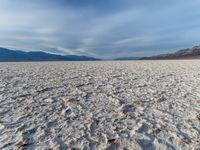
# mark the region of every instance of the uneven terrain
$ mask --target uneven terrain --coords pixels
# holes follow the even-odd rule
[[[86,150],[115,150],[196,150],[200,149],[200,61],[196,60],[168,60],[164,61],[107,61],[97,62],[56,62],[0,63],[0,150],[24,149],[31,150],[31,149],[44,150],[50,149],[57,150],[63,150],[67,149],[77,150],[81,149]]]

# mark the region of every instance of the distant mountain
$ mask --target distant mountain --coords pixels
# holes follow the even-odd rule
[[[200,46],[196,46],[194,47],[185,49],[177,51],[178,52],[168,54],[156,55],[157,56],[145,57],[141,59],[200,59]]]
[[[92,57],[82,56],[72,55],[68,55],[64,56],[60,55],[51,54],[39,51],[30,52],[18,51],[11,50],[4,48],[0,48],[0,61],[6,62],[11,61],[89,61],[100,60]]]
[[[142,57],[120,57],[115,59],[113,60],[138,60]]]

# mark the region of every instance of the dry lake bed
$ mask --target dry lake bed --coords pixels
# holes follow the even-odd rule
[[[48,62],[0,63],[0,150],[13,150],[17,149],[26,150],[46,150],[50,149],[57,150],[115,150],[200,150],[200,60],[169,60],[167,61],[110,61],[88,62]]]

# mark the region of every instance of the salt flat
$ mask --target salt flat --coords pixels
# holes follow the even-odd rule
[[[182,149],[187,150],[200,149],[200,60],[171,60],[169,61],[132,61],[72,62],[52,62],[8,63],[0,63],[0,149],[36,149],[40,150],[47,149],[80,149],[87,150],[91,149],[98,150],[105,149],[109,150],[113,149],[148,150],[178,150]]]

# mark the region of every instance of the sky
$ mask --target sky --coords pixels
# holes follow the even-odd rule
[[[180,49],[194,46],[200,44],[200,0],[185,1],[181,0],[0,0],[0,47],[3,47],[17,50],[34,51],[40,50],[51,53],[67,55],[85,55],[100,58],[107,58],[128,57],[132,56],[141,57],[173,52]]]

